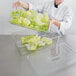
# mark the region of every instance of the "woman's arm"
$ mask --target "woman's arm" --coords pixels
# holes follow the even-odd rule
[[[13,7],[18,8],[16,7],[21,7],[27,10],[33,10],[40,13],[46,12],[46,10],[43,10],[48,7],[48,3],[50,3],[48,1],[46,2],[41,3],[37,5],[34,5],[29,2],[29,3],[24,2],[20,1],[15,2],[13,3]]]
[[[64,34],[64,32],[70,28],[72,21],[73,15],[72,10],[68,8],[65,12],[65,14],[62,21],[60,21],[53,19],[50,20],[51,24],[53,24],[57,26],[59,31],[63,33],[62,34]]]

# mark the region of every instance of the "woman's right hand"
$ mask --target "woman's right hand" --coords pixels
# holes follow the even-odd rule
[[[18,7],[22,7],[26,9],[27,11],[29,8],[29,4],[25,2],[19,1],[13,3],[13,7],[17,8]]]
[[[20,7],[21,7],[23,3],[22,1],[18,1],[13,3],[13,7],[17,7],[15,8]]]

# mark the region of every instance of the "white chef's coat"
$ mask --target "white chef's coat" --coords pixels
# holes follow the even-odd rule
[[[48,13],[49,17],[52,18],[53,18],[59,21],[61,24],[60,28],[59,28],[53,24],[52,26],[51,24],[51,29],[52,31],[56,31],[57,33],[62,34],[64,35],[66,30],[70,28],[72,21],[73,14],[70,8],[67,8],[69,7],[65,5],[64,2],[59,5],[57,9],[54,5],[54,1],[46,1],[48,2],[44,2],[40,5],[36,6],[33,6],[30,2],[29,5],[29,10],[33,10],[40,13],[46,13],[44,12]]]

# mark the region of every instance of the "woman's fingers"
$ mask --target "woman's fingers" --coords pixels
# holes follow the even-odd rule
[[[17,7],[16,8],[21,6],[21,5],[20,1],[15,2],[13,3],[13,7]]]

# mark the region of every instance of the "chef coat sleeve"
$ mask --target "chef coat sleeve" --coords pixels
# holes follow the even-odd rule
[[[65,31],[69,29],[71,25],[73,16],[73,14],[72,10],[68,8],[65,12],[64,17],[63,15],[63,20],[59,23],[61,23],[60,29],[59,27],[59,31],[63,34],[65,34]]]
[[[47,10],[44,9],[47,8],[48,2],[49,1],[45,2],[47,1],[44,2],[37,5],[38,6],[31,4],[33,3],[29,3],[29,10],[33,10],[37,12],[42,13],[46,12]]]

